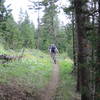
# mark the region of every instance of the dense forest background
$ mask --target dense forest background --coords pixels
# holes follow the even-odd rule
[[[7,6],[7,8],[5,8],[3,0],[1,0],[0,7],[1,5],[0,12],[1,12],[0,19],[0,36],[1,44],[4,44],[5,48],[8,49],[13,49],[13,50],[25,48],[34,48],[46,51],[47,52],[50,44],[55,43],[57,46],[60,52],[62,53],[66,51],[69,57],[70,56],[72,59],[72,26],[73,25],[69,24],[65,26],[61,26],[59,23],[58,16],[58,12],[57,7],[58,7],[55,3],[58,1],[53,1],[45,0],[42,2],[32,2],[32,4],[29,8],[30,10],[34,9],[38,10],[38,14],[41,7],[44,7],[44,14],[42,18],[40,19],[38,15],[38,26],[39,27],[35,28],[33,23],[30,21],[29,16],[26,10],[25,13],[21,8],[20,10],[19,19],[18,23],[15,22],[11,13],[10,5]],[[35,9],[34,7],[35,5]]]

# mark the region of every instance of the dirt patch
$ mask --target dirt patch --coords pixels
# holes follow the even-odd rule
[[[29,91],[22,89],[22,87],[15,85],[14,85],[0,84],[0,100],[40,100],[38,96],[38,93],[36,93],[33,91]]]

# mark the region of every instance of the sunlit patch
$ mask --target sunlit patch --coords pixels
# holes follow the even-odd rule
[[[70,59],[68,58],[67,58],[63,61],[66,61],[72,63],[74,62]]]

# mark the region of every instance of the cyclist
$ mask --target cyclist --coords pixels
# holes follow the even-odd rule
[[[55,44],[51,44],[49,48],[49,50],[51,57],[53,60],[56,65],[56,53],[58,53],[58,50]]]

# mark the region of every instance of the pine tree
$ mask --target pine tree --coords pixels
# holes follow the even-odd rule
[[[23,46],[29,48],[33,48],[34,46],[34,44],[35,40],[34,42],[35,29],[33,24],[31,23],[30,22],[29,17],[27,11],[26,13],[25,11],[23,20],[21,23],[20,21],[19,28],[21,32],[21,36],[20,37],[22,38],[22,42]]]
[[[43,44],[45,44],[44,48],[46,48],[47,49],[49,44],[52,43],[56,43],[57,45],[57,39],[56,38],[58,37],[56,37],[58,33],[58,29],[59,25],[58,26],[59,23],[57,15],[57,11],[56,10],[57,6],[55,4],[56,1],[52,0],[44,0],[42,3],[45,8],[44,11],[44,15],[42,19],[41,32],[41,38],[42,36],[41,40]]]

